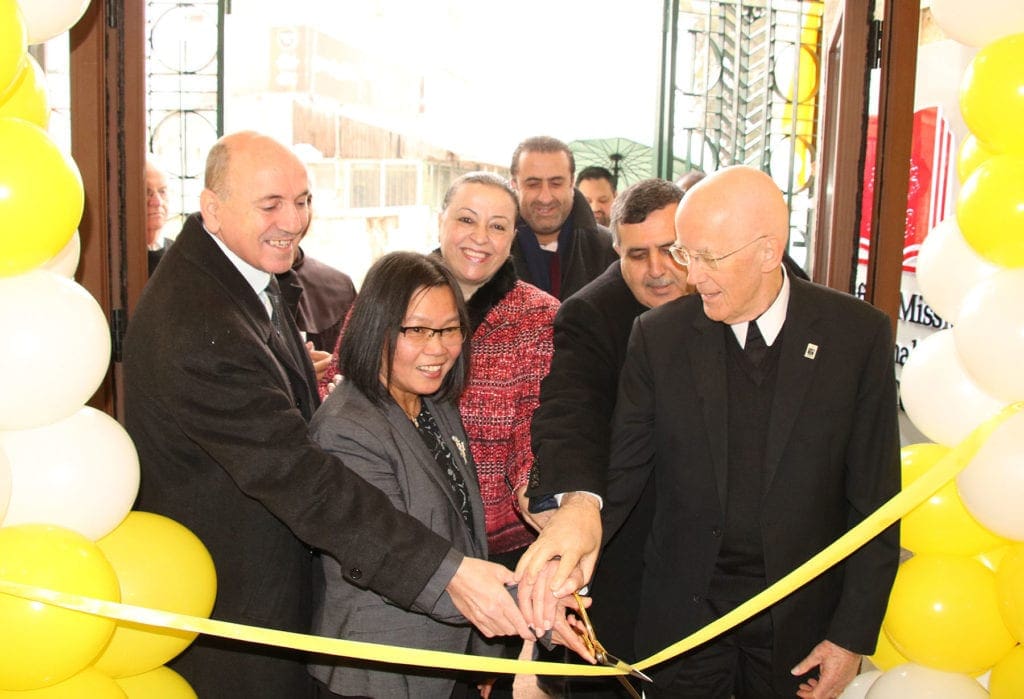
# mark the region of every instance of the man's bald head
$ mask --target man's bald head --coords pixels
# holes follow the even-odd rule
[[[690,188],[677,210],[676,221],[677,231],[684,231],[694,220],[702,220],[705,226],[714,229],[716,236],[730,239],[724,244],[709,248],[717,251],[727,251],[751,238],[762,235],[769,236],[774,242],[780,261],[788,243],[789,229],[789,210],[782,193],[768,174],[746,166],[732,166],[712,173]]]
[[[675,216],[677,244],[690,254],[691,263],[688,269],[688,283],[697,287],[709,318],[732,324],[755,318],[773,302],[782,284],[781,262],[788,242],[789,211],[781,192],[768,174],[746,166],[733,166],[712,173],[689,190],[680,203]]]
[[[291,268],[299,241],[309,225],[311,196],[306,168],[301,161],[288,147],[265,135],[250,131],[242,131],[223,137],[213,146],[207,159],[204,190],[199,197],[204,226],[245,262],[260,270],[271,273],[281,273]]]

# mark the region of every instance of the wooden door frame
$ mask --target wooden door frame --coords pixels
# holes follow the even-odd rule
[[[895,329],[899,311],[903,245],[912,133],[920,9],[919,0],[883,0],[883,20],[880,37],[873,32],[873,4],[857,0],[845,0],[833,26],[827,30],[822,109],[819,124],[820,143],[819,180],[811,271],[813,280],[846,292],[853,292],[857,268],[859,228],[861,223],[868,109],[869,71],[876,54],[880,69],[878,127],[870,248],[864,299],[888,313]]]
[[[120,369],[120,344],[130,310],[135,306],[148,274],[145,236],[146,208],[144,174],[146,131],[144,104],[144,2],[126,2],[122,0],[92,0],[84,15],[69,32],[70,54],[71,154],[82,175],[85,193],[85,209],[79,228],[82,246],[76,280],[93,295],[104,311],[111,328],[113,354],[110,370],[88,404],[123,420]]]

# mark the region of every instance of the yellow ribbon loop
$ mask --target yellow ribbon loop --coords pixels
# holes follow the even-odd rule
[[[504,674],[527,674],[573,676],[612,676],[624,673],[611,667],[493,658],[344,640],[256,627],[113,602],[17,583],[0,579],[0,594],[145,626],[190,632],[326,655],[422,667]],[[660,652],[632,665],[642,670],[675,657],[724,632],[775,603],[840,561],[916,507],[953,478],[967,465],[991,433],[1008,418],[1024,408],[1024,401],[1009,405],[980,426],[924,474],[828,547],[780,580],[724,616]]]

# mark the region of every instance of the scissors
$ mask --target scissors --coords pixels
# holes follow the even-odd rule
[[[626,672],[630,675],[651,683],[651,678],[631,665],[610,654],[597,639],[591,622],[579,594],[574,592],[573,594],[578,607],[579,616],[584,626],[584,631],[576,630],[587,647],[598,663],[608,667],[612,667]],[[616,677],[633,699],[642,699],[642,697],[624,676],[620,675]]]

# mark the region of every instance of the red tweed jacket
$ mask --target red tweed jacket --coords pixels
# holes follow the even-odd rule
[[[548,372],[553,351],[553,322],[559,303],[555,298],[533,286],[516,280],[510,265],[506,265],[470,299],[468,305],[475,330],[471,340],[471,371],[468,385],[460,401],[460,410],[476,465],[485,514],[489,554],[504,553],[524,547],[534,540],[536,534],[523,522],[514,491],[527,484],[533,461],[530,430],[532,415],[539,402],[540,384]]]

